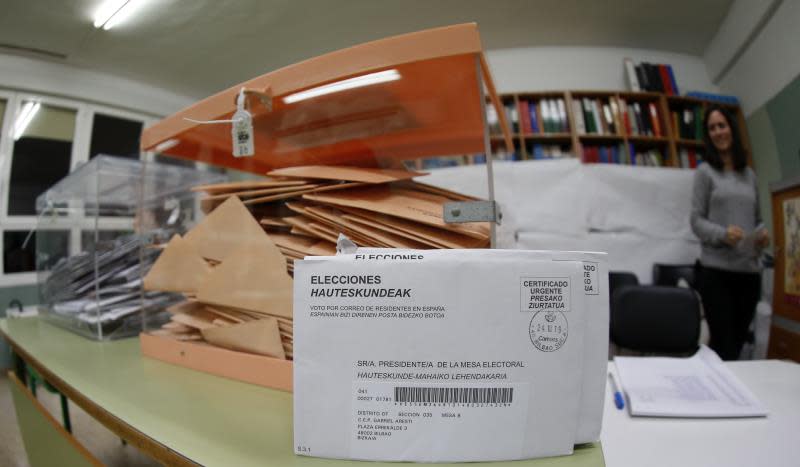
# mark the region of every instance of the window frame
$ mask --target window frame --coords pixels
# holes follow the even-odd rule
[[[53,96],[43,93],[0,89],[0,99],[6,100],[6,107],[2,122],[0,137],[0,249],[4,248],[4,231],[59,230],[69,231],[69,254],[73,255],[81,251],[82,231],[107,230],[133,230],[133,218],[121,217],[85,217],[81,209],[64,218],[53,218],[52,222],[41,223],[39,216],[11,216],[7,214],[10,185],[11,167],[14,143],[11,133],[14,121],[24,101],[37,100],[45,104],[75,110],[75,126],[70,157],[70,173],[80,165],[89,161],[92,128],[95,113],[142,122],[144,128],[159,120],[156,116],[74,99]],[[0,262],[0,287],[35,285],[38,281],[38,272],[26,272],[6,273]],[[139,160],[153,160],[153,155],[149,153],[142,153]]]

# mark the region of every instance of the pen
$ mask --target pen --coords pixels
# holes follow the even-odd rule
[[[619,386],[613,373],[609,372],[608,377],[610,382],[616,408],[620,410],[624,409],[624,398]]]

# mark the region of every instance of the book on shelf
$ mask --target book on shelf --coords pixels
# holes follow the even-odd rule
[[[519,133],[519,115],[513,101],[505,101],[503,104],[504,109],[506,116],[513,133]]]
[[[623,61],[625,67],[626,77],[628,84],[630,90],[637,92],[642,90],[639,83],[636,72],[635,67],[633,60],[629,58],[625,58]]]
[[[599,100],[595,99],[590,101],[595,127],[595,133],[602,134],[606,132],[605,126],[603,123],[603,117],[602,117],[600,105],[598,104]]]
[[[530,117],[529,107],[531,103],[527,100],[523,99],[520,99],[518,104],[519,106],[519,112],[521,127],[521,133],[525,134],[528,133],[534,133],[537,131],[534,131]]]
[[[557,112],[559,124],[559,128],[558,131],[562,133],[569,133],[569,128],[566,107],[564,99],[556,99],[555,102],[557,108]]]
[[[695,91],[691,91],[686,93],[686,97],[692,97],[704,100],[712,101],[723,104],[734,105],[739,105],[739,101],[737,97],[729,95],[723,95],[704,92]]]
[[[580,99],[572,99],[573,115],[576,132],[580,135],[586,134],[587,130],[584,116],[583,107]]]
[[[665,165],[665,159],[664,154],[661,149],[655,148],[637,149],[633,143],[629,143],[627,146],[623,143],[617,144],[594,144],[584,145],[582,149],[582,162],[587,163],[601,163],[642,166],[660,167]]]
[[[612,134],[616,134],[616,129],[614,125],[614,120],[611,111],[610,104],[602,104],[602,110],[604,119],[603,124],[604,122],[604,129],[607,133]]]
[[[540,109],[542,120],[543,133],[552,133],[552,119],[550,106],[548,100],[542,100],[538,102],[538,106]]]
[[[695,169],[697,165],[703,161],[702,150],[696,149],[692,147],[683,147],[678,150],[678,163],[681,168]]]
[[[571,157],[570,152],[560,145],[554,144],[545,144],[535,143],[530,146],[529,154],[530,153],[532,159],[536,160],[549,159],[553,159]]]
[[[661,137],[662,135],[661,127],[660,122],[658,111],[655,103],[653,102],[648,103],[649,113],[650,118],[652,126],[652,132],[653,136],[657,137]]]
[[[630,91],[643,91],[660,92],[669,95],[680,95],[672,66],[668,64],[654,64],[646,62],[642,62],[637,65],[629,58],[624,58],[623,63]]]
[[[692,107],[687,107],[680,109],[671,111],[671,117],[674,133],[679,139],[701,141],[703,137],[702,126],[702,111],[701,106],[697,105]]]
[[[542,127],[540,114],[536,105],[535,101],[529,101],[528,106],[528,111],[531,128],[531,133],[540,133],[543,131]]]
[[[490,133],[495,134],[501,134],[501,129],[499,119],[497,112],[494,106],[488,105],[486,108],[486,118]]]

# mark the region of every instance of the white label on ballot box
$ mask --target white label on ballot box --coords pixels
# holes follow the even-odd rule
[[[486,455],[487,451],[495,451],[499,457],[505,453],[522,453],[524,431],[527,423],[528,384],[454,382],[447,385],[434,385],[405,381],[382,383],[360,381],[353,384],[353,425],[351,441],[351,456],[363,458],[379,458],[383,454],[396,450],[398,446],[404,446],[408,456],[447,458],[453,444],[458,445],[464,456],[477,457]],[[441,362],[459,368],[462,363],[479,364],[483,362]],[[503,362],[511,364],[522,362]]]
[[[474,461],[505,460],[571,454],[580,413],[583,377],[585,317],[584,262],[554,259],[552,253],[513,253],[488,250],[466,252],[441,250],[311,257],[295,263],[294,298],[294,401],[295,453],[315,456],[372,460],[421,461]]]

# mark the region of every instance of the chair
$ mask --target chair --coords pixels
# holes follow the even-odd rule
[[[623,271],[609,271],[609,299],[611,300],[615,291],[623,287],[635,285],[640,285],[637,276],[631,272]]]
[[[653,267],[653,284],[664,286],[676,286],[680,279],[684,279],[691,288],[696,288],[695,264],[662,264],[656,263]]]
[[[616,291],[612,299],[611,314],[611,339],[614,344],[624,348],[645,353],[684,354],[692,353],[697,350],[700,331],[700,302],[693,289],[659,286],[629,286]]]

